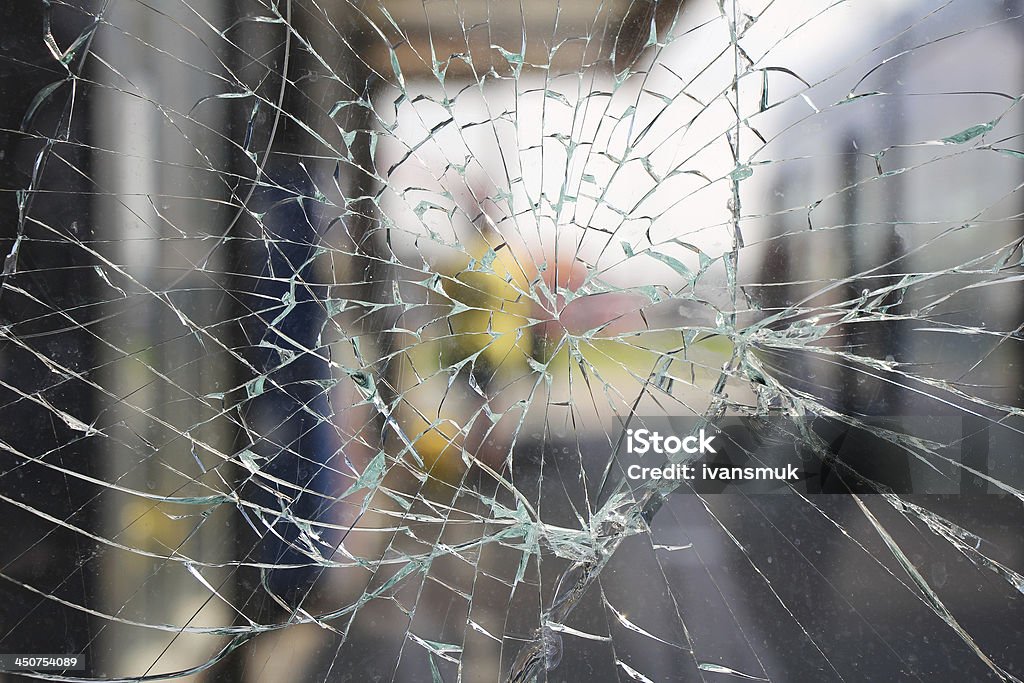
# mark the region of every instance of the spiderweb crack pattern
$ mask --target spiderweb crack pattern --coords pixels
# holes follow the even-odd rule
[[[1021,542],[1022,266],[1021,40],[1024,4],[959,0],[617,0],[569,2],[462,0],[47,1],[1,54],[5,70],[32,83],[31,97],[6,105],[0,317],[0,499],[15,529],[0,561],[5,596],[0,651],[84,652],[85,670],[24,675],[58,680],[702,680],[929,680],[953,672],[963,680],[1019,681],[1024,552]],[[620,458],[623,430],[652,416],[789,418],[795,431],[780,435],[843,472],[817,423],[869,431],[886,454],[880,468],[925,468],[962,495],[910,495],[871,479],[848,494],[696,495],[677,480],[631,481]],[[878,427],[878,417],[930,416],[953,431]],[[948,447],[968,443],[983,459],[950,460]]]

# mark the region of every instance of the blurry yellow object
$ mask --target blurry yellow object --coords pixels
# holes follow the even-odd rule
[[[410,438],[418,456],[423,461],[423,470],[442,480],[451,480],[462,468],[461,450],[463,446],[464,440],[457,427],[450,422],[437,420],[430,422],[414,411],[408,411],[415,414],[403,420],[403,427]]]
[[[469,359],[482,374],[499,376],[506,379],[526,372],[534,344],[529,319],[535,305],[528,294],[530,284],[528,275],[507,249],[494,250],[481,238],[467,247],[469,256],[438,268],[442,289],[453,305],[453,310],[446,318],[433,325],[433,339],[409,344],[408,352],[419,373],[434,373],[444,368],[451,368]]]
[[[432,322],[422,340],[406,337],[404,360],[399,383],[403,398],[401,412],[403,426],[426,470],[439,479],[451,479],[464,469],[462,450],[465,446],[465,438],[456,425],[464,425],[480,405],[462,378],[454,389],[449,387],[450,375],[446,372],[466,362],[481,385],[493,381],[503,385],[527,374],[534,345],[530,317],[535,305],[527,293],[530,284],[528,275],[507,249],[495,250],[481,238],[468,245],[466,257],[440,265],[441,287],[452,305],[451,313],[443,319]]]
[[[442,363],[448,367],[476,354],[484,367],[500,370],[505,374],[509,371],[523,370],[533,349],[532,335],[529,330],[529,318],[533,305],[527,294],[529,284],[515,260],[506,250],[496,253],[488,248],[483,254],[473,254],[474,262],[480,270],[466,270],[449,276],[443,285],[445,291],[454,301],[469,309],[455,312],[448,320],[454,337],[443,341]]]

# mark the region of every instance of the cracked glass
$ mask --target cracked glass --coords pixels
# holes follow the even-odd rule
[[[1017,681],[1024,677],[1024,411],[1024,132],[1024,4],[1018,0],[163,0],[34,0],[0,6],[0,510],[0,679],[234,681]],[[800,467],[777,480],[734,483],[649,474],[703,467],[712,443],[727,445],[731,465]],[[667,430],[699,452],[636,446],[643,431]]]

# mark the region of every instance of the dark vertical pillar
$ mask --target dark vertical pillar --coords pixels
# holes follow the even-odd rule
[[[95,592],[94,558],[98,547],[88,537],[32,513],[33,509],[78,527],[89,528],[96,518],[95,499],[99,489],[55,468],[93,475],[100,440],[86,428],[97,416],[97,398],[88,384],[89,371],[95,366],[95,341],[86,327],[95,311],[89,307],[92,294],[91,259],[80,240],[87,239],[91,224],[88,179],[90,158],[86,146],[89,127],[88,110],[72,106],[71,74],[79,74],[84,64],[80,55],[62,67],[43,42],[47,23],[57,44],[65,49],[91,27],[87,14],[64,7],[52,9],[40,2],[0,4],[0,258],[5,259],[0,285],[0,486],[3,539],[0,545],[0,653],[85,653],[95,628],[83,610],[71,608],[18,585],[23,584],[77,606],[92,606]]]

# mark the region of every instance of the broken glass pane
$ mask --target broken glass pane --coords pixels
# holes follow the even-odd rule
[[[1024,154],[1021,111],[1024,4],[1016,0],[573,0],[234,0],[222,3],[45,0],[3,9],[0,348],[0,499],[4,512],[0,654],[80,656],[74,663],[0,659],[0,669],[62,680],[715,681],[1020,680],[1024,576],[1024,380]]]

